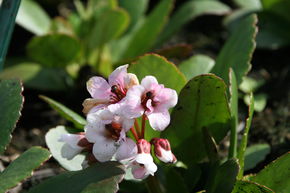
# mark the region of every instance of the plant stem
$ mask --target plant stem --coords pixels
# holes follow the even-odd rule
[[[159,181],[156,176],[151,176],[151,175],[146,179],[146,183],[147,189],[148,189],[150,193],[162,193],[165,191],[162,191],[160,182]]]
[[[145,112],[142,117],[142,128],[141,135],[144,140],[145,136],[145,132],[146,122],[146,118],[147,118],[145,114]]]
[[[142,138],[140,127],[138,123],[137,119],[135,119],[134,125],[140,139],[141,138]]]
[[[133,127],[130,129],[136,141],[140,140],[139,139],[139,138],[134,128]]]

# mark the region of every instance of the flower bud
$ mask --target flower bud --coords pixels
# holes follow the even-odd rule
[[[174,155],[171,151],[170,144],[168,140],[166,139],[157,138],[153,138],[151,141],[151,142],[154,146],[154,152],[157,158],[162,161],[166,163],[175,163],[177,161],[175,156]]]
[[[145,139],[141,139],[137,141],[137,146],[138,154],[144,153],[146,154],[150,154],[151,148],[151,144],[147,141]]]

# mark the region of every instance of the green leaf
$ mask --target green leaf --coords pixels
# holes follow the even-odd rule
[[[11,133],[15,127],[18,120],[21,114],[20,113],[21,110],[23,105],[24,97],[22,96],[22,92],[23,88],[19,80],[0,80],[0,134],[1,132],[0,139],[0,153],[1,155],[4,151],[6,146],[10,141],[11,137]]]
[[[235,182],[234,191],[233,189],[232,193],[240,193],[242,192],[247,193],[275,193],[272,190],[264,186],[257,183],[252,182],[248,181],[243,181],[239,180]]]
[[[67,134],[68,132],[64,126],[58,126],[55,128],[51,129],[46,133],[45,140],[48,147],[54,158],[58,161],[61,166],[70,171],[75,171],[80,170],[82,169],[82,165],[81,165],[85,158],[85,155],[80,154],[74,157],[73,159],[69,160],[67,159],[62,157],[62,153],[65,153],[67,147],[64,142],[60,142],[59,140],[61,135],[63,134]]]
[[[236,181],[236,177],[239,171],[239,167],[238,163],[236,159],[231,159],[227,161],[220,166],[218,168],[216,172],[215,177],[213,181],[209,186],[208,190],[205,192],[210,193],[230,193],[233,189],[234,185]]]
[[[244,169],[245,171],[254,168],[259,162],[263,161],[270,152],[270,146],[267,144],[255,144],[257,145],[253,145],[247,148],[245,152],[245,158]]]
[[[187,60],[182,62],[179,66],[180,71],[186,76],[187,80],[189,80],[194,77],[202,74],[209,73],[213,67],[215,63],[215,61],[211,58],[207,56],[203,55],[195,55],[193,56]]]
[[[170,62],[165,58],[156,54],[146,54],[138,59],[138,60],[132,63],[129,67],[129,72],[137,74],[136,75],[140,81],[146,76],[150,75],[155,76],[160,84],[164,84],[165,86],[169,88],[174,89],[178,92],[182,89],[186,82],[184,75],[182,74],[174,64]]]
[[[143,54],[149,50],[154,44],[156,40],[159,33],[160,33],[166,22],[169,14],[173,6],[173,0],[161,0],[159,4],[151,11],[149,15],[138,29],[132,35],[132,37],[130,37],[130,41],[128,42],[126,50],[123,56],[124,59],[128,59]]]
[[[109,10],[104,12],[97,21],[95,25],[89,35],[89,47],[92,49],[96,48],[100,48],[106,43],[113,39],[117,38],[118,36],[122,34],[127,27],[129,23],[129,16],[127,12],[125,10],[121,9],[115,9],[113,10]]]
[[[202,160],[206,155],[205,146],[203,140],[202,128],[206,127],[214,138],[218,144],[224,137],[230,128],[230,112],[226,95],[226,85],[220,78],[212,74],[204,74],[196,77],[190,80],[184,87],[180,93],[178,102],[171,115],[171,123],[167,129],[161,133],[163,137],[168,138],[177,157],[186,164],[190,164]]]
[[[238,88],[236,80],[235,72],[230,67],[229,76],[229,87],[230,101],[231,119],[231,126],[230,145],[228,158],[231,158],[236,157],[237,151],[237,136],[238,118]]]
[[[184,180],[180,173],[178,173],[174,167],[167,167],[166,170],[166,181],[165,183],[166,193],[177,193],[175,192],[182,193],[189,193],[188,189],[187,188]]]
[[[21,155],[7,167],[4,171],[0,173],[0,192],[3,193],[7,190],[15,186],[20,182],[28,177],[32,175],[33,170],[37,168],[50,157],[50,155],[49,151],[43,148],[39,147],[32,147]]]
[[[247,9],[259,10],[262,9],[262,5],[260,0],[234,0],[235,4],[239,6],[240,8]]]
[[[148,3],[150,1],[146,0],[140,0],[136,1],[128,0],[120,0],[119,2],[120,6],[126,10],[129,14],[130,16],[130,24],[128,28],[128,31],[131,31],[134,27],[140,18],[144,16],[146,9],[147,11]]]
[[[5,59],[9,45],[12,34],[14,28],[15,20],[18,10],[21,0],[16,0],[12,1],[8,0],[2,0],[0,3],[0,26],[1,24],[0,33],[0,71],[2,70]]]
[[[27,51],[29,56],[33,59],[38,62],[42,65],[50,67],[63,67],[74,62],[80,54],[81,50],[81,45],[79,41],[75,38],[71,36],[64,34],[49,34],[49,35],[34,37],[29,43],[27,47]]]
[[[52,193],[50,192],[58,193],[62,193],[66,192],[73,193],[79,193],[83,191],[87,193],[89,192],[100,193],[106,192],[103,190],[109,190],[108,193],[114,192],[111,186],[118,187],[118,182],[120,182],[124,174],[124,167],[120,163],[114,162],[107,162],[103,163],[97,163],[83,170],[79,171],[75,171],[65,172],[57,176],[53,177],[34,187],[28,193]],[[99,188],[101,189],[90,189],[93,187]]]
[[[255,104],[254,109],[257,112],[262,112],[266,106],[267,102],[267,95],[263,93],[259,93],[261,94],[255,94],[254,103]],[[249,96],[248,94],[244,96],[244,100],[245,104],[249,105],[250,103],[250,94]]]
[[[289,21],[290,21],[290,16],[289,12],[290,2],[287,0],[261,0],[263,6],[263,10],[273,13]]]
[[[86,124],[86,120],[81,116],[65,106],[58,102],[48,97],[41,95],[39,97],[49,104],[52,108],[56,110],[59,114],[67,120],[72,122],[78,128],[82,130],[83,130],[83,128]]]
[[[118,185],[122,180],[122,175],[118,175],[118,176],[110,178],[100,181],[96,183],[93,183],[87,186],[81,193],[114,193],[118,192],[119,188],[119,185]]]
[[[289,182],[290,176],[290,164],[289,166],[290,160],[290,153],[288,152],[268,165],[256,175],[250,177],[250,180],[257,183],[264,185],[276,192],[283,193],[289,193],[290,191],[290,180]]]
[[[238,152],[238,157],[240,168],[241,168],[238,177],[238,179],[242,179],[244,170],[245,150],[246,152],[247,143],[248,139],[248,135],[250,128],[252,120],[254,109],[254,98],[252,93],[251,92],[250,99],[250,103],[248,113],[248,118],[246,120],[246,124],[242,139],[240,145]]]
[[[50,27],[51,21],[50,17],[49,16],[45,11],[36,1],[32,0],[22,0],[20,6],[19,11],[17,15],[16,22],[21,26],[27,30],[37,35],[43,35],[47,33]]]
[[[243,76],[247,74],[251,67],[250,63],[255,47],[255,38],[257,31],[256,25],[257,21],[256,15],[251,15],[241,20],[240,24],[235,29],[223,47],[217,58],[216,63],[212,71],[214,73],[224,79],[227,84],[228,82],[228,76],[229,68],[233,69],[236,75],[237,82],[238,86],[242,81]]]
[[[7,79],[14,78],[21,79],[24,83],[25,87],[27,87],[42,90],[63,90],[67,88],[68,87],[67,82],[68,79],[71,83],[73,81],[72,80],[64,71],[60,69],[50,68],[46,68],[36,63],[21,63],[4,69],[4,71],[0,72],[0,79]]]
[[[286,46],[290,44],[290,36],[289,34],[290,22],[286,19],[278,15],[264,11],[265,12],[261,12],[258,14],[259,22],[259,32],[257,36],[257,44],[258,48],[275,49]],[[283,26],[283,28],[280,27]]]
[[[249,93],[254,92],[264,84],[266,82],[262,79],[258,80],[248,77],[244,77],[242,82],[239,87],[239,89],[245,93]]]
[[[179,30],[187,23],[191,20],[192,20],[201,15],[208,14],[218,15],[222,15],[226,14],[230,11],[230,7],[218,1],[206,0],[196,0],[194,1],[190,1],[186,2],[180,6],[180,7],[173,15],[161,34],[159,39],[158,40],[157,45],[160,45],[168,39],[175,33]]]

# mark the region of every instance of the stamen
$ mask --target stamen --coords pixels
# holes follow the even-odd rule
[[[118,141],[118,140],[120,136],[120,134],[122,130],[122,126],[120,124],[116,123],[113,122],[113,123],[106,125],[105,126],[107,133],[106,132],[106,137],[110,138],[116,141]]]

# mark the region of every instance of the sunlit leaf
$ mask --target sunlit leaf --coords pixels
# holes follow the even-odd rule
[[[50,157],[50,155],[49,151],[43,148],[39,147],[33,147],[26,151],[10,164],[4,171],[0,173],[0,192],[2,193],[6,192],[6,190],[15,186],[20,182],[28,177],[32,175],[33,170],[37,168]]]
[[[32,0],[22,0],[20,6],[17,16],[16,21],[17,23],[27,30],[37,35],[43,35],[48,32],[49,28],[50,28],[51,20],[49,16],[45,11],[36,1]]]
[[[274,191],[277,192],[282,193],[286,193],[290,192],[290,180],[289,182],[290,176],[290,164],[289,166],[290,158],[290,153],[288,152],[265,167],[265,168],[255,175],[251,176],[250,179],[252,181],[268,187]]]
[[[58,161],[61,166],[70,171],[74,171],[81,170],[82,168],[82,164],[85,158],[85,155],[80,154],[74,157],[73,159],[69,160],[63,157],[62,154],[65,154],[66,148],[65,144],[64,142],[60,142],[59,140],[62,134],[66,134],[69,133],[64,126],[58,126],[55,128],[53,128],[49,130],[46,134],[45,139],[47,145],[54,158]]]

